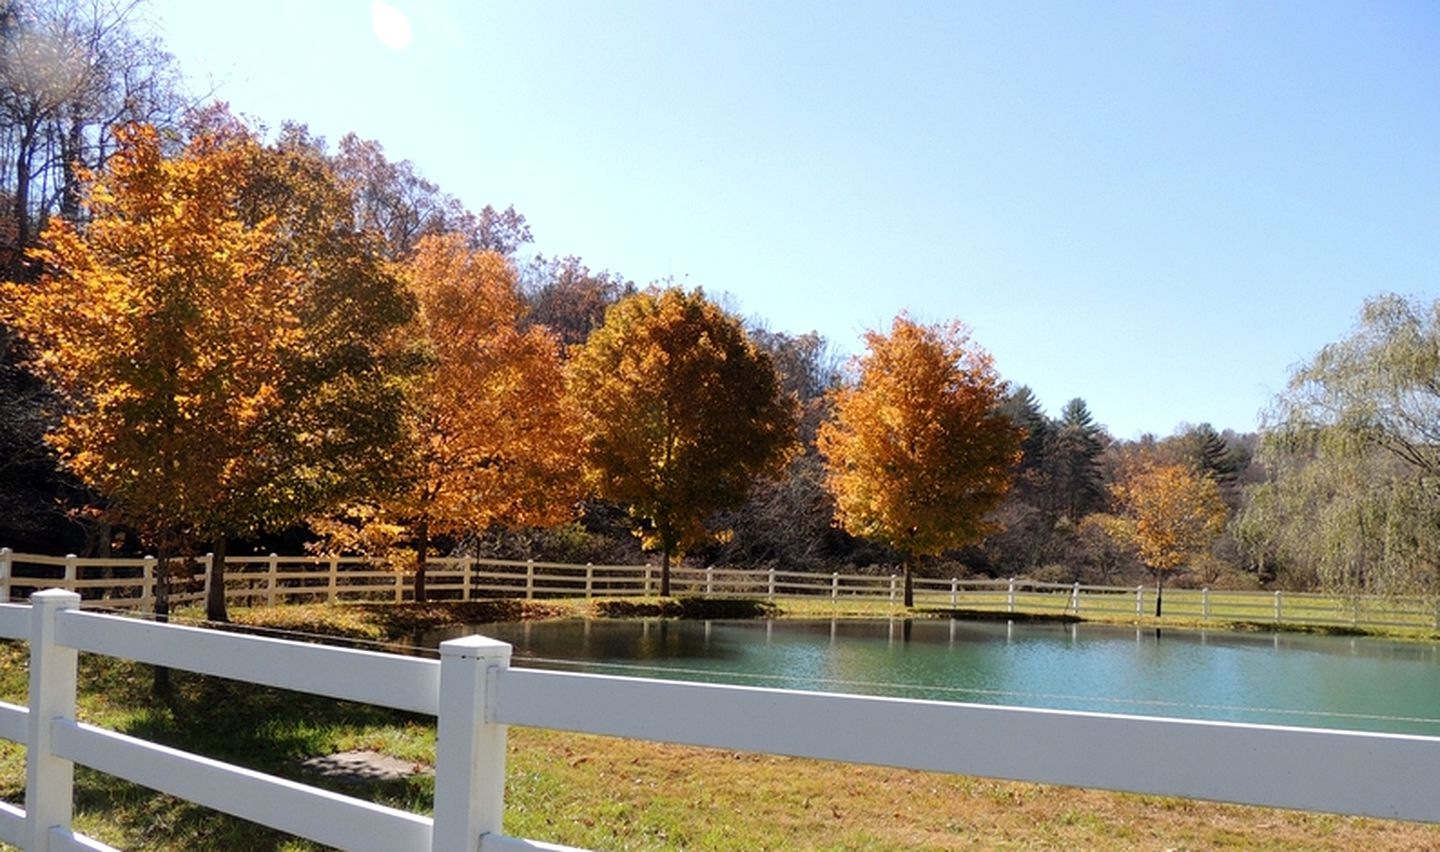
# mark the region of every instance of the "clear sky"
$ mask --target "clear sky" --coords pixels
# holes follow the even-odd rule
[[[1249,431],[1294,364],[1348,332],[1365,297],[1387,290],[1432,299],[1440,295],[1440,5],[1432,2],[844,2],[840,0],[481,2],[474,0],[249,0],[231,3],[155,0],[147,11],[194,86],[273,126],[292,118],[334,141],[349,130],[376,140],[472,207],[513,205],[530,220],[540,252],[578,256],[644,284],[668,276],[734,296],[737,308],[787,332],[819,331],[848,353],[902,309],[923,320],[963,319],[1008,381],[1031,386],[1052,415],[1077,395],[1117,437],[1170,433],[1181,421]]]

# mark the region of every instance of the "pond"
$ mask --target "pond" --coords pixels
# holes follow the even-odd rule
[[[432,646],[444,638],[474,632],[513,643],[513,665],[633,676],[1018,706],[1431,735],[1440,735],[1440,645],[1372,638],[1140,628],[1081,623],[899,620],[771,621],[569,620],[478,625],[428,637]]]

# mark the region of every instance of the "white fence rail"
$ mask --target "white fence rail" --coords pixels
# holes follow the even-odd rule
[[[440,662],[295,643],[80,611],[76,594],[52,589],[32,595],[32,606],[0,603],[0,637],[30,640],[29,706],[0,705],[0,735],[27,745],[26,808],[0,803],[0,839],[28,850],[111,848],[71,831],[73,767],[78,764],[325,844],[358,851],[560,849],[553,845],[503,836],[506,726],[519,725],[794,756],[1348,814],[1440,822],[1440,798],[1433,793],[1440,760],[1440,738],[1053,711],[663,681],[509,668],[510,645],[476,636],[442,643]],[[299,784],[78,722],[75,718],[77,655],[81,652],[109,655],[265,685],[434,715],[438,726],[433,818]]]
[[[1345,597],[1324,594],[1166,589],[1164,612],[1170,619],[1362,628],[1403,628],[1440,632],[1440,600],[1357,595]],[[431,599],[633,597],[658,595],[660,570],[654,566],[586,565],[533,561],[440,557],[429,560],[426,585]],[[393,568],[383,560],[358,557],[287,556],[273,555],[227,558],[226,599],[231,605],[258,606],[287,603],[409,600],[413,571]],[[917,578],[914,582],[916,606],[981,611],[1140,618],[1153,612],[1154,588],[1047,583],[1020,578],[1000,579]],[[0,547],[0,601],[21,598],[40,588],[61,588],[82,594],[82,606],[152,612],[158,567],[155,558],[92,559],[21,554]],[[673,568],[671,590],[675,595],[900,603],[903,589],[900,576],[711,568]],[[173,564],[171,606],[203,602],[207,590],[209,555]]]

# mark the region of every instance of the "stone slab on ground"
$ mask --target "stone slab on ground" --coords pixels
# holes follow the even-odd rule
[[[410,761],[405,761],[377,752],[365,750],[354,750],[308,759],[300,765],[323,777],[353,783],[364,783],[400,780],[416,775],[432,771],[429,767]]]

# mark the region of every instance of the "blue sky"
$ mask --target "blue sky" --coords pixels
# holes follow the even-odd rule
[[[513,205],[530,219],[540,252],[576,255],[642,283],[670,276],[732,296],[738,309],[790,332],[818,331],[852,354],[865,328],[885,327],[900,309],[924,320],[963,319],[1008,381],[1030,385],[1052,414],[1077,395],[1117,437],[1170,433],[1181,421],[1249,431],[1294,364],[1348,332],[1365,296],[1391,291],[1432,299],[1440,294],[1440,5],[1423,2],[890,3],[808,2],[509,2],[391,0],[411,26],[406,47],[386,46],[373,30],[371,1],[215,3],[154,0],[147,13],[195,86],[272,125],[295,118],[334,141],[349,130],[378,141],[472,207]]]

